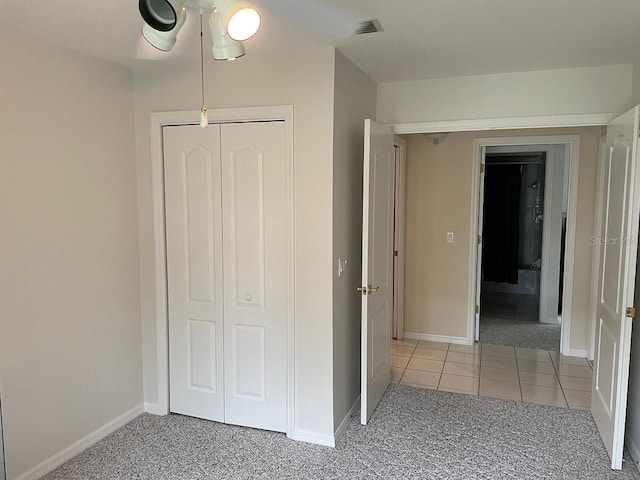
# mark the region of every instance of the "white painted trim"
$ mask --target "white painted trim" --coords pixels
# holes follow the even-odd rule
[[[319,445],[330,447],[335,447],[336,442],[333,435],[326,434],[322,434],[301,430],[296,430],[291,434],[287,434],[287,437],[293,440],[298,441]]]
[[[163,416],[168,414],[164,411],[165,410],[160,409],[159,405],[156,403],[145,403],[144,406],[144,411],[149,414]]]
[[[125,425],[143,413],[144,413],[144,405],[139,405],[112,420],[96,430],[64,449],[45,460],[36,466],[17,476],[14,480],[36,480],[42,477],[112,433]]]
[[[580,135],[555,135],[548,136],[512,137],[480,138],[474,139],[474,159],[472,185],[472,213],[470,221],[470,265],[475,265],[478,260],[478,252],[476,239],[478,234],[478,218],[479,200],[478,195],[480,178],[479,173],[480,164],[483,160],[482,155],[483,147],[515,145],[519,146],[528,145],[551,145],[566,144],[569,151],[569,180],[567,220],[565,246],[565,267],[563,281],[563,297],[560,353],[567,355],[570,350],[571,315],[573,296],[573,281],[575,258],[576,234],[577,202],[580,147]],[[469,268],[469,291],[467,340],[465,344],[472,344],[475,336],[475,300],[471,292],[475,295],[477,284],[477,269]]]
[[[187,111],[157,112],[150,115],[151,154],[154,236],[156,325],[157,397],[157,404],[149,404],[149,408],[153,408],[154,414],[165,415],[169,413],[169,390],[168,321],[166,261],[163,147],[162,128],[166,126],[179,125],[198,125],[200,120],[200,110]],[[292,104],[281,106],[248,107],[225,109],[208,109],[209,124],[260,121],[283,121],[286,127],[288,160],[287,165],[288,196],[287,205],[289,209],[288,227],[288,245],[289,293],[288,297],[289,309],[287,349],[288,368],[287,377],[287,433],[295,431],[295,373],[294,369],[295,349],[294,341],[295,307],[295,276],[295,236],[293,134],[294,112]]]
[[[395,134],[435,133],[473,131],[538,128],[580,127],[591,126],[603,126],[619,115],[615,113],[600,113],[598,114],[583,114],[561,115],[483,119],[476,119],[445,121],[417,122],[391,124]]]
[[[577,349],[569,348],[566,353],[563,353],[563,355],[572,357],[587,358],[588,352],[588,350],[584,349]]]
[[[636,444],[631,436],[627,433],[625,436],[625,445],[628,449],[634,464],[638,467],[638,462],[640,462],[640,450]]]
[[[396,171],[395,188],[395,211],[394,240],[396,249],[398,253],[394,258],[394,322],[396,327],[393,332],[398,340],[404,339],[404,316],[405,282],[405,257],[406,251],[405,247],[406,225],[406,183],[407,141],[399,136],[395,136],[394,142],[398,149],[398,162]]]
[[[360,394],[357,399],[349,411],[343,419],[340,424],[335,431],[334,436],[334,446],[343,436],[352,420],[356,415],[360,407],[361,399]]]
[[[405,332],[405,338],[407,339],[428,341],[445,343],[449,343],[463,345],[472,345],[473,341],[469,342],[468,337],[461,337],[449,336],[430,334],[419,333],[413,332]]]
[[[600,271],[601,245],[597,242],[593,246],[592,265],[591,297],[589,315],[590,315],[589,332],[589,353],[587,358],[594,361],[595,351],[595,347],[596,327],[599,301],[600,277]],[[601,207],[603,203],[604,191],[605,166],[606,144],[606,135],[601,137],[600,150],[600,154],[598,160],[597,183],[594,226],[593,237],[601,237],[603,225],[603,212]]]

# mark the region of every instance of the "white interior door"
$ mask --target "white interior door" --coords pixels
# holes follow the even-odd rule
[[[394,273],[393,286],[393,326],[392,333],[395,339],[402,340],[404,337],[404,290],[405,262],[405,248],[406,198],[405,194],[406,188],[406,141],[396,136],[394,141],[395,155],[395,188],[394,223],[394,248],[393,269]]]
[[[478,223],[477,250],[476,273],[476,288],[475,321],[475,341],[479,341],[480,319],[481,292],[482,278],[482,246],[483,224],[484,191],[486,147],[482,145],[480,160],[481,158],[478,196]]]
[[[364,426],[374,411],[390,382],[390,336],[393,311],[393,225],[394,203],[394,171],[395,167],[394,134],[388,127],[379,125],[370,120],[365,120],[363,203],[363,232],[362,285],[359,289],[362,293],[361,422]]]
[[[608,124],[603,201],[602,231],[599,236],[602,243],[600,262],[600,282],[595,344],[594,373],[591,410],[611,459],[612,469],[620,469],[622,465],[629,368],[632,312],[626,310],[634,305],[634,293],[637,253],[639,202],[637,157],[638,123],[638,106]]]
[[[211,125],[206,129],[190,126],[165,127],[163,131],[164,147],[166,227],[169,322],[170,378],[170,411],[211,420],[224,421],[223,369],[223,289],[222,266],[222,215],[221,200],[220,129],[219,125]]]
[[[289,244],[287,190],[286,130],[283,122],[226,124],[222,126],[222,163],[224,279],[225,393],[225,422],[277,431],[286,431],[287,354],[288,296],[289,291],[288,258]]]

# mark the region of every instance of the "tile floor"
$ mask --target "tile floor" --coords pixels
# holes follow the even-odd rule
[[[590,409],[592,368],[586,359],[561,356],[557,352],[484,344],[469,346],[413,340],[392,340],[391,355],[392,382],[416,387],[561,407],[579,409]]]

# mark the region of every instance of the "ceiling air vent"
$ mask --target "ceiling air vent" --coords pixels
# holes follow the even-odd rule
[[[373,19],[361,22],[358,28],[353,35],[360,35],[374,33],[384,31],[378,19]]]

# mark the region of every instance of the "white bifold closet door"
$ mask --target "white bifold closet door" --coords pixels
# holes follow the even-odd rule
[[[285,127],[282,122],[214,124],[205,129],[195,126],[164,127],[165,194],[167,237],[167,267],[169,299],[170,411],[177,413],[229,423],[286,432],[287,416],[287,338],[289,277],[288,252],[289,248]]]

